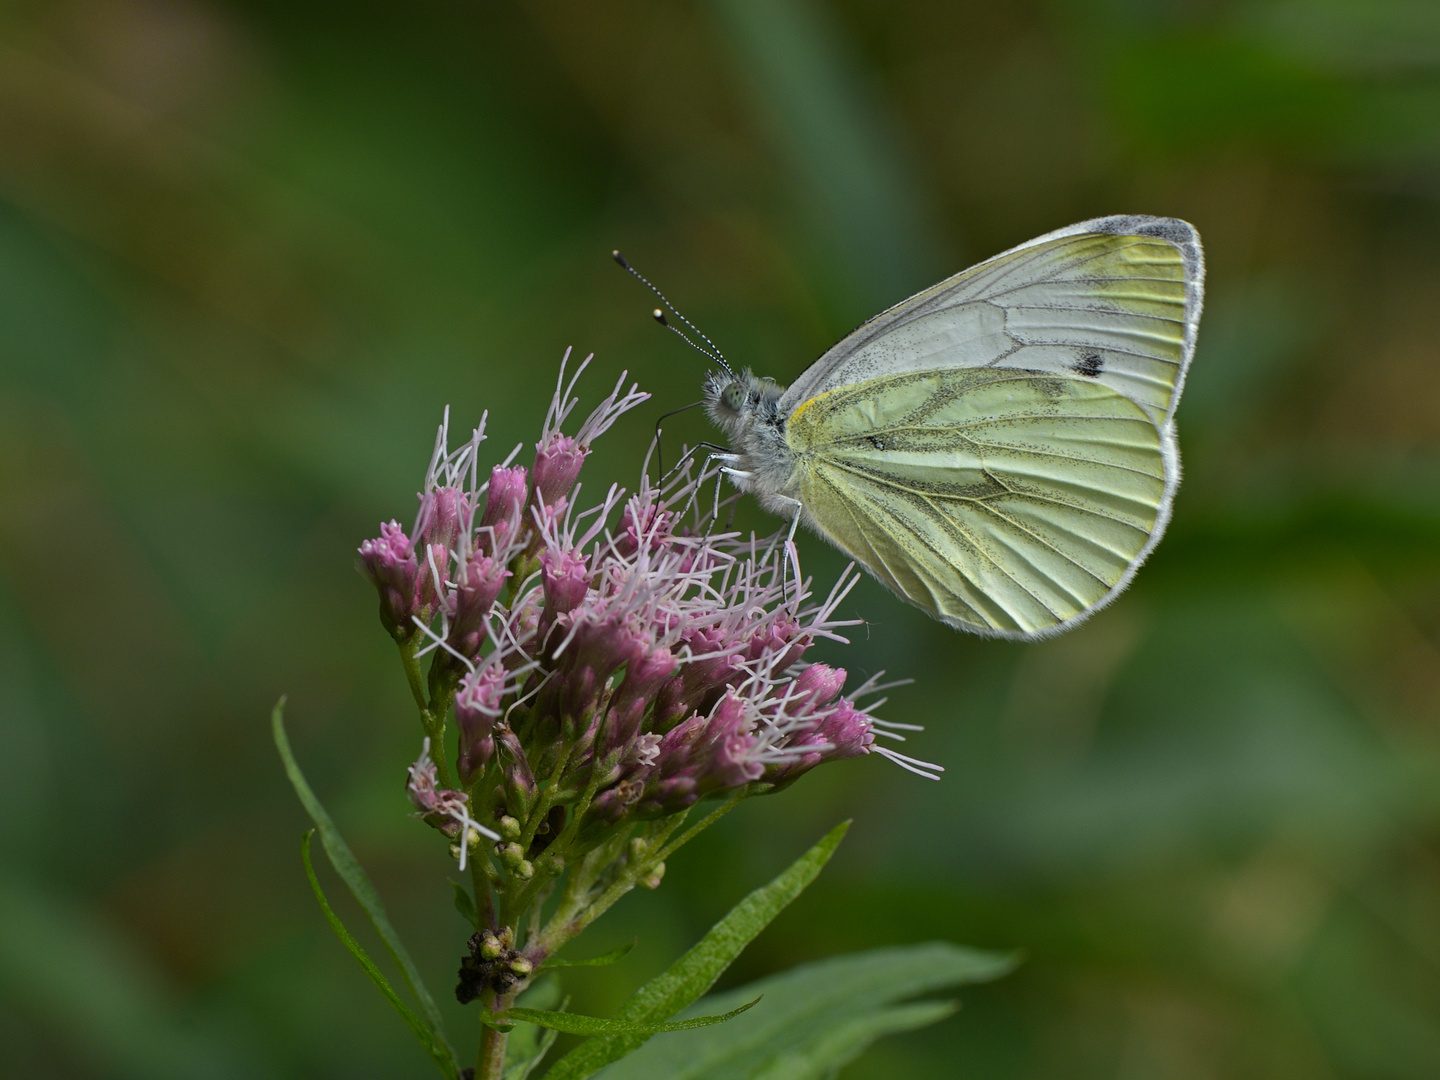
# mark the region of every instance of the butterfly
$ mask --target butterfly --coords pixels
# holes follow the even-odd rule
[[[892,591],[950,626],[990,637],[1035,640],[1067,630],[1112,601],[1126,586],[1164,533],[1181,472],[1173,418],[1194,349],[1203,298],[1204,256],[1196,230],[1184,220],[1116,215],[1062,228],[984,261],[882,312],[830,348],[787,388],[749,372],[717,371],[707,379],[703,404],[732,446],[716,456],[733,482],[773,512],[799,520],[860,563]]]

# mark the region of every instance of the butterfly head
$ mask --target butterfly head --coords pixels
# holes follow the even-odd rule
[[[706,410],[712,420],[736,442],[743,441],[745,433],[758,421],[779,425],[780,420],[778,402],[784,389],[770,379],[757,377],[748,369],[738,374],[722,371],[713,372],[707,377],[703,394]]]

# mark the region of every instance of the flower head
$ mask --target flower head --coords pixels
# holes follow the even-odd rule
[[[548,808],[577,816],[571,828],[593,836],[627,817],[660,817],[724,792],[770,790],[827,761],[878,752],[927,777],[939,770],[877,745],[876,737],[902,738],[858,699],[883,689],[872,680],[847,697],[845,670],[805,659],[817,640],[844,641],[838,609],[857,579],[852,566],[822,598],[801,574],[795,547],[780,534],[764,539],[725,530],[720,523],[728,504],[710,496],[720,477],[690,460],[657,483],[644,476],[633,495],[615,487],[582,509],[578,476],[594,438],[648,396],[621,380],[571,436],[560,431],[577,403],[571,395],[583,363],[567,384],[564,365],[530,471],[505,461],[476,484],[483,425],[454,453],[442,424],[411,543],[393,522],[361,550],[365,572],[378,586],[389,621],[414,624],[452,681],[460,744],[456,765],[464,791],[437,791],[428,757],[411,769],[410,796],[429,822],[459,832],[471,813],[466,791],[488,802],[479,811],[524,820],[543,794]]]

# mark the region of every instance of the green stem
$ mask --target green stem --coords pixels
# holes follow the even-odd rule
[[[668,840],[684,822],[683,814],[658,825],[648,838],[653,845],[647,857],[633,861],[595,898],[590,895],[593,884],[620,853],[613,839],[587,856],[566,889],[559,906],[538,936],[530,944],[531,950],[541,958],[550,956],[585,929],[682,846],[734,809],[749,794],[744,788],[735,792],[720,805],[673,840]],[[592,865],[592,858],[597,855],[601,857]]]
[[[657,863],[666,860],[670,855],[731,811],[750,794],[747,788],[742,787],[731,794],[726,800],[686,831],[678,838],[655,855],[653,862]]]
[[[653,855],[643,859],[635,860],[618,874],[615,880],[594,899],[587,899],[583,908],[557,927],[558,940],[547,951],[547,955],[580,933],[638,884],[640,880],[650,875],[661,859]],[[679,819],[661,828],[654,837],[661,845],[681,823]],[[674,847],[663,850],[673,851]]]
[[[422,676],[417,655],[417,641],[414,637],[397,643],[408,683],[420,713],[419,718],[423,729],[431,741],[431,757],[437,767],[438,779],[442,787],[453,790],[456,786],[444,750],[445,717],[449,709],[449,693],[437,693],[434,700],[427,700],[425,689],[425,680]],[[453,684],[448,691],[453,694]]]
[[[416,653],[416,643],[413,637],[398,643],[401,658],[407,680],[418,708],[422,714],[428,714],[428,706],[424,691],[424,685]]]
[[[471,854],[470,866],[472,889],[477,912],[482,926],[493,931],[498,930],[497,911],[494,899],[494,881],[495,871],[487,854],[477,850]]]
[[[503,1080],[508,1033],[501,1032],[487,1025],[482,1025],[482,1034],[475,1069],[475,1080]],[[508,1007],[508,1001],[502,1007]]]
[[[527,822],[519,842],[522,847],[528,851],[541,825],[545,822],[559,792],[560,782],[573,750],[573,745],[567,745],[561,748],[556,765],[541,792],[538,801]],[[560,839],[557,835],[552,841],[551,848]]]

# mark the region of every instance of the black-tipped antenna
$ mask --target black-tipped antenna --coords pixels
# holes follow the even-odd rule
[[[633,268],[620,251],[614,249],[611,256],[619,265],[638,280],[657,296],[668,309],[696,335],[704,341],[711,348],[705,349],[692,340],[683,332],[668,321],[663,310],[658,308],[652,312],[652,317],[663,327],[675,333],[688,344],[715,362],[734,379],[734,373],[718,347],[680,312],[675,307],[655,285]]]

